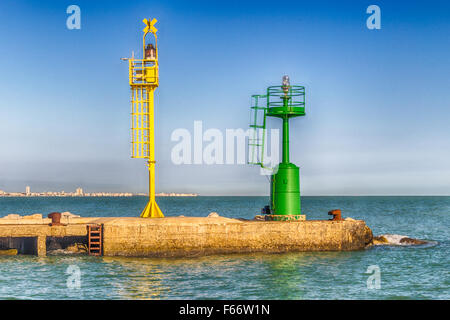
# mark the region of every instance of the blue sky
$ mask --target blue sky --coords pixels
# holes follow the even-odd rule
[[[171,133],[178,128],[193,130],[194,120],[202,120],[204,128],[233,129],[248,127],[250,95],[263,92],[268,85],[279,85],[282,75],[289,74],[292,84],[305,85],[307,97],[307,115],[291,122],[291,161],[301,167],[301,193],[307,195],[450,195],[450,4],[445,1],[324,1],[184,1],[5,1],[0,2],[0,190],[21,191],[29,184],[33,191],[62,190],[71,191],[80,186],[87,191],[147,192],[147,174],[144,160],[130,159],[129,114],[130,110],[127,64],[119,60],[140,49],[144,17],[157,17],[160,66],[160,86],[156,92],[157,192],[195,192],[205,195],[268,195],[269,184],[256,167],[245,165],[173,165],[169,155],[175,143],[170,140]],[[66,29],[66,7],[76,3],[81,9],[81,30]],[[366,7],[376,3],[381,9],[381,30],[366,29]],[[270,127],[279,127],[277,120],[271,120]]]

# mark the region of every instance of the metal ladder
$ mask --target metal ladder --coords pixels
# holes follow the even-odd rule
[[[251,121],[250,126],[251,131],[249,136],[248,145],[248,163],[250,164],[263,166],[264,147],[265,141],[266,122],[266,118],[267,106],[259,106],[259,100],[268,97],[265,95],[252,95],[251,117]]]
[[[96,256],[101,256],[103,252],[102,253],[103,241],[103,225],[99,224],[90,224],[92,225],[87,225],[88,233],[88,251],[89,255]]]

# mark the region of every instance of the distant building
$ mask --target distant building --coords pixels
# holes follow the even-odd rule
[[[25,192],[27,196],[30,196],[31,194],[30,186],[26,186],[26,191]]]
[[[76,191],[75,195],[78,196],[83,196],[84,195],[83,190],[82,188],[77,188]]]

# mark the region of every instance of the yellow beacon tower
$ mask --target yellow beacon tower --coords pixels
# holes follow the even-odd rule
[[[133,51],[132,58],[123,60],[128,60],[129,64],[129,82],[131,89],[131,128],[132,158],[140,158],[147,159],[148,163],[149,177],[149,201],[145,208],[141,214],[141,218],[154,218],[165,217],[156,202],[155,197],[155,154],[154,101],[154,91],[158,86],[159,82],[158,67],[157,30],[154,26],[157,21],[156,19],[149,20],[143,19],[146,26],[143,30],[143,59],[135,59]],[[146,44],[146,36],[150,33],[154,34],[154,45],[150,42]]]

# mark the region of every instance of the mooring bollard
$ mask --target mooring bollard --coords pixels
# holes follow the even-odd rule
[[[50,226],[60,226],[64,225],[60,223],[61,217],[61,213],[59,212],[53,212],[49,214],[48,213],[48,218],[50,218],[52,219],[52,223],[51,221]]]
[[[342,221],[343,219],[341,215],[341,210],[339,209],[335,209],[330,211],[329,210],[328,215],[332,215],[334,217],[331,219],[328,220],[335,221]]]

